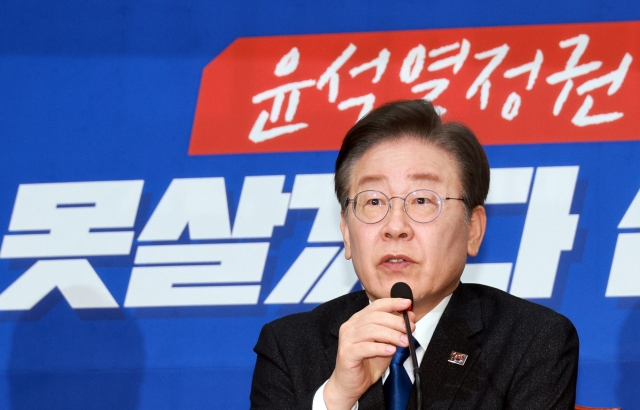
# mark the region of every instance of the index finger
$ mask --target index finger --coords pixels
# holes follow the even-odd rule
[[[386,312],[390,313],[399,312],[410,309],[411,307],[411,300],[402,298],[381,298],[383,299],[378,299],[370,304],[369,307],[374,310]]]

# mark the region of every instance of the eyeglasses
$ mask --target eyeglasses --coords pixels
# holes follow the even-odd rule
[[[395,198],[403,199],[404,205],[404,210],[413,221],[421,223],[427,223],[436,219],[439,215],[442,209],[442,202],[448,200],[455,200],[464,201],[464,199],[449,197],[442,198],[435,192],[430,190],[422,189],[413,191],[405,197],[396,196],[390,197],[381,192],[373,190],[369,190],[363,191],[355,195],[353,199],[346,199],[347,206],[352,203],[353,212],[357,219],[364,223],[370,224],[374,224],[383,220],[388,214],[391,207],[391,200]]]

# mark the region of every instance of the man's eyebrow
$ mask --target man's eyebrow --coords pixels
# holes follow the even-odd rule
[[[358,181],[358,186],[361,186],[370,183],[380,182],[386,180],[386,178],[381,175],[369,175],[362,178]]]
[[[443,180],[437,174],[426,172],[409,174],[409,180],[414,181],[423,181],[440,182]],[[380,175],[369,175],[365,176],[358,181],[358,186],[360,186],[371,183],[375,183],[387,180],[384,176]]]
[[[409,179],[413,181],[426,181],[441,182],[442,180],[438,175],[431,173],[415,173],[417,174],[413,174],[409,175]]]

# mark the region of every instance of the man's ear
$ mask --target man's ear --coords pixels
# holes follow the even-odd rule
[[[472,212],[468,228],[468,235],[467,254],[473,257],[477,255],[485,233],[487,220],[485,207],[481,206],[477,206]]]
[[[346,216],[344,211],[342,211],[341,214],[340,227],[343,237],[344,244],[345,248],[345,258],[348,260],[352,258],[351,254],[350,243],[349,232],[346,220]]]

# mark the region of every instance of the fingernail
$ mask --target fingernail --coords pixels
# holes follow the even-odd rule
[[[400,337],[400,341],[404,344],[408,344],[408,339],[406,335],[404,334],[403,333]]]
[[[394,346],[391,346],[387,345],[385,349],[386,349],[387,352],[391,353],[395,353],[396,349]]]

